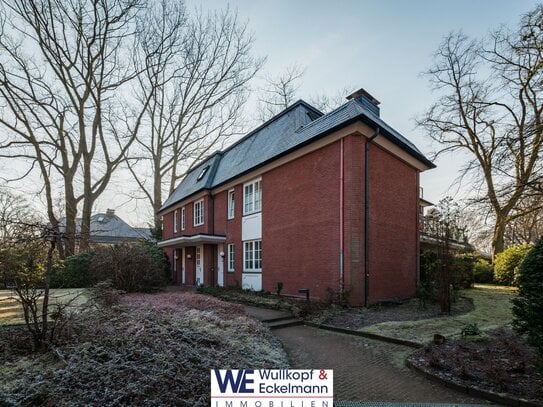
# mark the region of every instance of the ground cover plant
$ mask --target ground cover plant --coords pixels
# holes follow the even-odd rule
[[[209,377],[211,368],[288,368],[286,356],[279,342],[259,323],[247,317],[241,306],[225,303],[212,297],[189,293],[161,293],[157,294],[132,294],[120,296],[116,306],[114,295],[108,306],[94,305],[76,315],[70,329],[59,343],[45,353],[28,355],[21,338],[25,331],[18,327],[0,328],[0,406],[50,405],[61,406],[75,405],[118,406],[126,405],[209,406]]]
[[[527,399],[538,404],[543,404],[543,359],[538,354],[535,348],[531,347],[523,338],[515,334],[509,329],[503,328],[489,331],[484,336],[478,335],[469,335],[462,339],[447,339],[441,344],[428,344],[422,349],[409,356],[408,360],[413,364],[423,370],[446,380],[464,386],[475,387],[497,393],[505,393],[511,397]]]

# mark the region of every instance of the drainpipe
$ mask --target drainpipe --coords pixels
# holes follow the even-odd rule
[[[364,191],[364,202],[365,206],[364,221],[365,234],[364,251],[365,273],[364,280],[364,304],[367,308],[369,304],[370,296],[370,291],[369,286],[370,282],[369,257],[369,207],[370,203],[369,184],[369,144],[380,134],[380,130],[378,127],[374,133],[370,138],[366,138],[365,149],[365,158]]]
[[[209,215],[210,220],[209,233],[214,236],[214,196],[210,191],[209,196],[209,211],[210,217]],[[215,288],[215,270],[214,263],[217,259],[216,246],[211,246],[213,247],[212,252],[212,259],[210,271],[211,277],[211,286]]]
[[[344,219],[344,154],[344,138],[341,138],[340,143],[340,206],[339,220],[340,228],[339,226],[340,250],[339,254],[340,266],[340,296],[342,300],[344,293]]]

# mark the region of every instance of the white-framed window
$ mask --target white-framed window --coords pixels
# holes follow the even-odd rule
[[[181,230],[184,231],[186,226],[186,220],[185,207],[182,207],[181,210]]]
[[[244,271],[261,272],[262,270],[262,240],[255,240],[253,241],[248,241],[244,242]]]
[[[228,219],[233,219],[235,215],[235,196],[234,192],[235,192],[233,189],[228,191]]]
[[[202,199],[200,200],[195,202],[194,205],[194,220],[193,225],[196,226],[203,225],[204,223],[204,200]]]
[[[235,248],[234,244],[228,244],[227,249],[228,273],[229,272],[234,272],[235,266],[235,257],[234,259],[235,252]]]
[[[244,196],[243,194],[244,209],[243,213],[245,215],[261,211],[262,201],[262,195],[261,180],[259,179],[243,185],[244,186]]]
[[[174,233],[177,233],[178,231],[178,210],[174,210],[173,217],[173,223]]]

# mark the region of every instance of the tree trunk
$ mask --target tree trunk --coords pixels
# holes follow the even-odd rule
[[[492,245],[493,257],[500,253],[504,250],[505,246],[504,242],[504,238],[506,227],[506,222],[504,217],[498,215],[496,218],[496,221],[493,234]]]
[[[77,233],[77,203],[74,194],[72,182],[65,182],[65,228],[64,232],[65,250],[64,256],[67,257],[75,254],[76,239]]]
[[[162,240],[162,216],[158,214],[159,211],[162,205],[162,177],[160,173],[160,167],[155,168],[153,196],[154,225],[153,232],[154,238],[158,240]]]
[[[92,207],[94,201],[89,198],[84,200],[82,212],[81,217],[81,226],[79,251],[85,251],[89,248],[90,244],[90,237],[91,231],[90,226]]]

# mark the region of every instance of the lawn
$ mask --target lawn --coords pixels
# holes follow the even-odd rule
[[[423,343],[430,341],[435,334],[453,337],[460,337],[462,328],[467,324],[476,323],[481,330],[485,331],[510,325],[512,318],[510,300],[516,296],[516,288],[488,285],[475,285],[474,288],[460,291],[459,295],[471,298],[474,303],[474,310],[461,315],[440,317],[411,321],[394,321],[380,323],[359,329],[366,332]]]
[[[15,292],[11,290],[0,290],[0,325],[7,325],[23,323],[24,321],[22,310],[20,303],[17,301]],[[58,302],[67,302],[73,299],[72,306],[78,306],[84,304],[87,300],[86,294],[84,289],[52,289],[50,292],[50,303],[54,304]]]
[[[43,354],[30,354],[21,344],[24,338],[24,327],[0,327],[0,406],[29,405],[53,405],[57,406],[88,405],[98,406],[149,405],[209,406],[209,382],[210,368],[288,368],[289,364],[281,344],[262,324],[246,316],[241,305],[227,303],[211,297],[190,293],[123,294],[119,304],[107,307],[85,307],[75,315],[69,331],[51,350]]]

